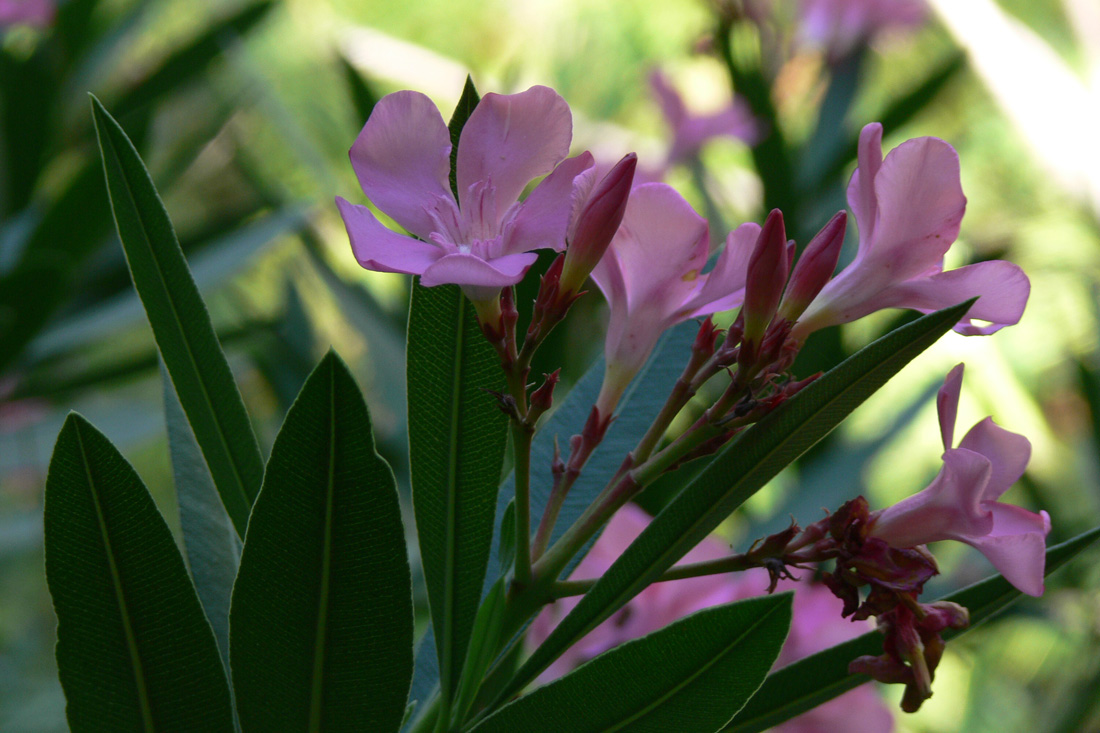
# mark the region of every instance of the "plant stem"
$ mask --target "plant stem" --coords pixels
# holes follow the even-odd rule
[[[514,455],[515,495],[515,581],[521,588],[530,584],[532,577],[530,523],[530,464],[531,448],[534,430],[525,420],[512,419],[512,431]]]

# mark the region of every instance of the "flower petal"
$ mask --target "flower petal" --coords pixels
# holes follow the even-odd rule
[[[969,541],[965,538],[985,535],[992,529],[993,521],[990,508],[983,504],[984,491],[992,473],[992,467],[987,457],[969,450],[954,449],[945,451],[943,468],[927,488],[878,513],[870,525],[870,535],[882,539],[895,548],[908,548],[938,540],[953,539]]]
[[[375,106],[371,115],[350,150],[350,159],[365,194],[374,204],[412,234],[424,239],[433,231],[432,220],[427,212],[438,205],[440,197],[453,201],[449,181],[451,143],[448,130],[439,111],[429,98],[419,92],[401,91],[383,97]]]
[[[510,253],[546,249],[560,251],[565,248],[565,240],[574,212],[576,196],[586,196],[587,191],[578,191],[594,184],[594,159],[590,153],[585,152],[580,155],[565,160],[538,185],[518,208],[511,228],[507,230],[503,252]]]
[[[435,246],[395,232],[381,224],[367,207],[352,204],[338,196],[335,201],[344,221],[354,255],[362,267],[372,271],[414,274],[421,274],[443,255],[443,251]]]
[[[997,425],[991,418],[987,417],[969,430],[960,443],[959,447],[984,455],[992,463],[992,474],[983,497],[984,501],[995,501],[1023,475],[1031,455],[1031,444],[1026,437],[1009,431]]]
[[[741,305],[744,299],[748,265],[761,230],[760,225],[751,222],[743,224],[727,235],[726,244],[713,269],[705,275],[703,285],[686,305],[691,311],[689,316],[693,317],[732,309]]]
[[[1041,596],[1044,590],[1045,538],[1050,530],[1049,516],[1045,511],[1037,514],[1016,506],[998,503],[993,505],[994,529],[986,536],[962,540],[979,550],[1010,583],[1027,595]]]
[[[572,135],[572,118],[568,105],[560,95],[546,86],[535,86],[524,92],[512,95],[486,94],[470,116],[461,133],[457,157],[457,181],[460,194],[460,208],[467,208],[467,198],[471,185],[477,182],[489,182],[494,188],[496,210],[501,215],[516,201],[529,181],[550,172],[568,153]]]
[[[532,264],[538,259],[535,253],[522,253],[507,255],[487,261],[469,253],[452,253],[439,258],[422,273],[421,284],[425,286],[432,286],[448,283],[469,287],[501,288],[518,283]]]
[[[874,182],[883,161],[881,145],[883,131],[882,124],[875,122],[863,127],[859,136],[857,160],[857,169],[853,174],[847,190],[847,199],[855,217],[859,233],[859,254],[864,253],[873,235],[877,212],[877,202],[874,186]]]
[[[961,363],[951,369],[937,395],[937,411],[940,425],[942,440],[945,451],[951,449],[954,443],[953,438],[961,387],[965,365]],[[992,463],[993,457],[986,454],[982,451],[975,451],[986,455]]]

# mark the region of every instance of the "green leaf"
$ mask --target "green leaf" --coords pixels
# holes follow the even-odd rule
[[[229,691],[215,641],[170,532],[137,474],[110,442],[84,418],[70,413],[57,439],[47,479],[44,520],[47,579],[58,619],[57,661],[59,678],[66,694],[68,723],[73,731],[233,731]]]
[[[480,331],[473,308],[455,285],[426,288],[416,284],[413,290],[409,321],[407,350],[408,416],[413,503],[439,662],[441,687],[447,697],[453,694],[477,611],[490,554],[499,479],[506,439],[506,417],[487,390],[500,388],[503,378],[497,356]]]
[[[92,105],[114,217],[137,292],[141,298],[161,354],[229,516],[240,536],[244,535],[250,509],[263,477],[263,462],[245,407],[214,331],[209,316],[180,249],[169,217],[139,156],[119,125],[93,96]]]
[[[762,731],[809,710],[867,681],[868,676],[848,674],[848,664],[861,655],[878,655],[882,653],[883,637],[879,632],[870,632],[859,637],[788,665],[768,676],[758,693],[723,731],[734,733],[754,733]],[[1023,595],[1000,575],[995,575],[942,598],[965,606],[970,611],[970,627],[962,630],[947,630],[941,635],[948,641],[993,617]],[[1100,526],[1047,550],[1045,574],[1049,575],[1100,538]]]
[[[375,105],[379,99],[377,94],[357,68],[345,57],[341,55],[339,60],[355,112],[360,125],[364,124],[371,114]]]
[[[630,641],[599,656],[565,676],[503,707],[474,728],[472,733],[555,732],[587,733],[638,732],[710,733],[721,727],[752,697],[780,652],[790,626],[792,593],[783,593],[705,609],[640,639]]]
[[[195,438],[167,374],[161,365],[169,449],[187,563],[201,603],[214,632],[223,660],[228,670],[229,652],[229,611],[231,594],[239,563],[241,543],[222,505]]]
[[[215,24],[185,46],[177,50],[161,63],[159,67],[118,100],[113,106],[119,118],[151,104],[197,78],[216,59],[225,51],[228,41],[248,33],[263,19],[274,6],[273,0],[262,0],[245,7],[233,15]]]
[[[452,715],[453,722],[461,722],[475,698],[485,674],[496,655],[503,625],[506,598],[505,578],[501,577],[494,583],[489,593],[479,609],[471,636],[469,650],[460,678]]]
[[[448,126],[451,141],[450,164],[450,185],[454,194],[458,199],[457,180],[457,156],[461,131],[469,117],[481,100],[470,75],[467,75],[461,95]]]
[[[511,694],[529,682],[560,654],[660,576],[701,541],[750,496],[823,437],[905,365],[949,330],[972,305],[973,300],[922,317],[877,340],[807,387],[722,449],[702,472],[655,518],[526,662],[505,692]]]
[[[242,731],[396,731],[404,715],[412,670],[413,619],[410,575],[395,483],[389,467],[375,451],[369,414],[358,387],[342,361],[331,351],[310,375],[276,438],[262,490],[253,510],[231,606],[231,667]]]

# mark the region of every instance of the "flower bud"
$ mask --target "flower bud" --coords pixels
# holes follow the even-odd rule
[[[782,214],[778,209],[774,209],[768,216],[757,240],[756,246],[748,264],[744,306],[744,341],[759,344],[778,307],[789,272],[789,259],[785,229]]]
[[[631,153],[623,157],[596,186],[578,217],[575,230],[567,248],[560,283],[561,293],[577,293],[586,279],[605,253],[621,223],[631,189],[637,161],[637,154]]]
[[[779,316],[792,323],[797,320],[833,276],[844,240],[847,220],[847,212],[841,211],[828,222],[809,243],[795,266],[785,295],[779,309]]]

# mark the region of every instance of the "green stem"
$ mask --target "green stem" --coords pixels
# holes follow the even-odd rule
[[[524,421],[512,419],[512,431],[514,455],[515,495],[515,581],[521,588],[530,584],[532,577],[530,523],[530,462],[532,441],[534,429]]]
[[[762,562],[745,554],[739,554],[713,560],[674,566],[661,575],[655,582],[662,582],[742,571],[762,566]],[[555,598],[560,598],[584,594],[594,586],[599,579],[572,581],[558,581],[551,587]]]

